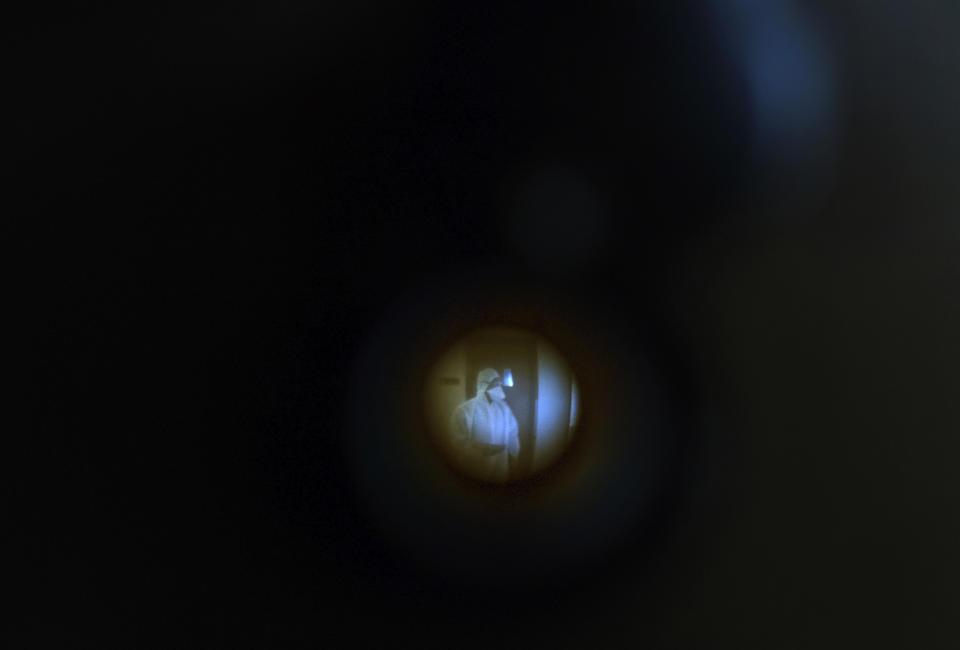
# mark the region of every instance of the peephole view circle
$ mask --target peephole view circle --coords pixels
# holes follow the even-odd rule
[[[425,398],[427,421],[438,447],[457,470],[480,481],[503,484],[532,476],[556,462],[575,434],[580,408],[580,389],[573,371],[559,351],[544,338],[532,332],[510,328],[484,328],[465,336],[442,353],[428,373]]]

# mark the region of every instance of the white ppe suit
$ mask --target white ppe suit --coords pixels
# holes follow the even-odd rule
[[[451,419],[451,429],[452,441],[460,461],[468,472],[481,479],[493,482],[506,482],[509,472],[509,456],[516,458],[519,451],[519,441],[517,421],[509,406],[503,399],[502,389],[496,390],[501,376],[494,370],[488,368],[480,371],[478,375],[476,396],[456,408]]]

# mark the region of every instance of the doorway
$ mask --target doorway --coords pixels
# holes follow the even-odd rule
[[[470,336],[465,342],[466,364],[465,399],[475,397],[477,375],[483,368],[493,368],[503,376],[506,369],[510,368],[514,386],[504,388],[508,404],[517,420],[520,449],[515,463],[510,466],[510,478],[517,478],[528,475],[532,468],[534,458],[536,422],[536,399],[538,392],[536,339],[533,335],[513,330],[486,330]]]

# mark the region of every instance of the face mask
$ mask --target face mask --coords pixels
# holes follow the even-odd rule
[[[491,398],[499,400],[505,400],[506,396],[501,385],[496,387],[487,391],[488,394]]]

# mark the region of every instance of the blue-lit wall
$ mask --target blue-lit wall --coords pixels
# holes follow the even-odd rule
[[[537,345],[538,392],[536,414],[536,442],[534,456],[534,470],[540,469],[554,460],[562,451],[569,438],[571,415],[571,370],[567,364],[552,346],[541,340]]]

